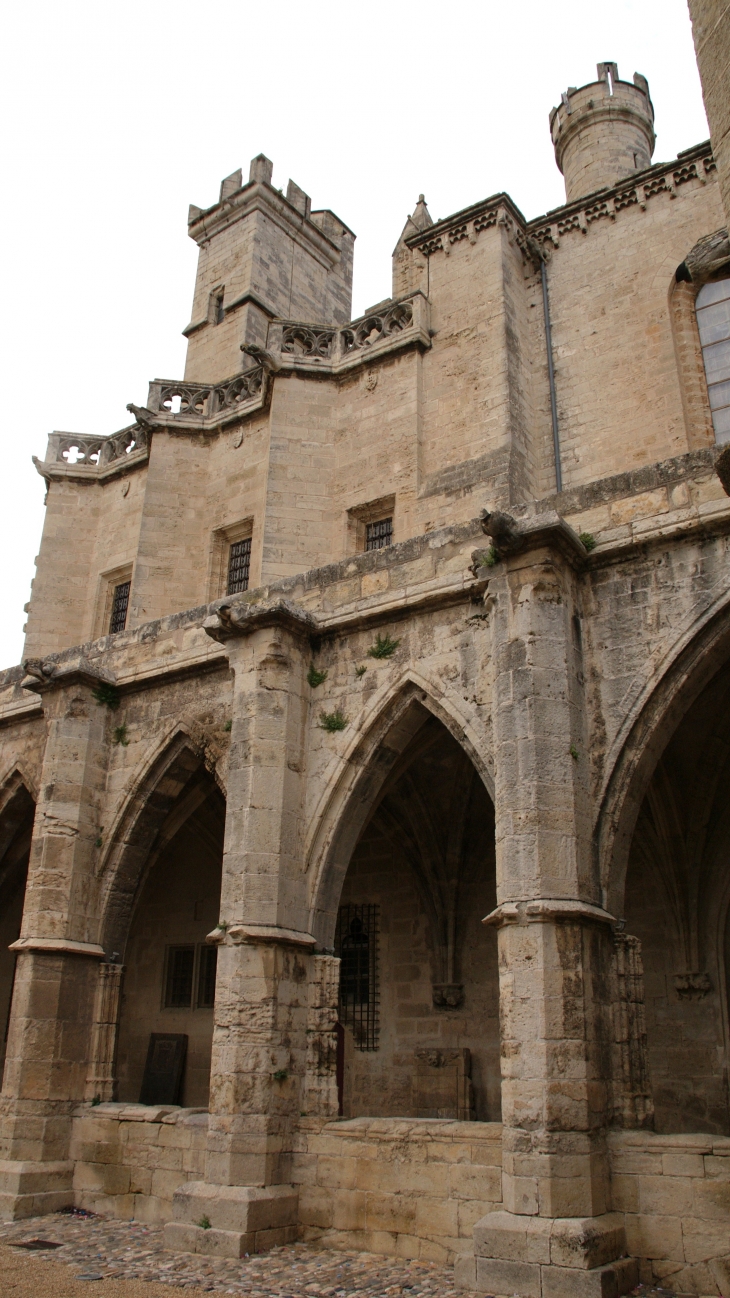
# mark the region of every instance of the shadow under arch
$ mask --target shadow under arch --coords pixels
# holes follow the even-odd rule
[[[491,778],[484,755],[478,752],[444,700],[436,700],[421,682],[408,676],[379,710],[364,733],[360,735],[341,767],[319,819],[307,861],[307,870],[311,877],[310,931],[322,949],[333,950],[339,899],[353,852],[363,831],[376,809],[386,783],[419,756],[418,735],[432,716],[440,722],[470,760],[492,803],[494,794]]]
[[[182,826],[210,794],[213,779],[206,767],[204,749],[186,729],[178,728],[166,741],[136,783],[122,810],[111,836],[111,843],[102,867],[100,942],[108,956],[115,952],[123,958],[133,910],[144,881],[160,853]]]
[[[15,973],[16,956],[8,947],[20,936],[36,803],[29,783],[17,766],[8,775],[0,788],[0,1079],[3,1071],[8,1027]]]
[[[613,914],[622,915],[629,854],[638,816],[651,779],[664,750],[690,708],[720,669],[730,660],[730,600],[725,596],[725,602],[683,643],[643,702],[613,763],[597,818],[594,838],[606,908]]]

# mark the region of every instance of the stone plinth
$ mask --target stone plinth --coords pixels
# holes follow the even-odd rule
[[[173,1201],[173,1220],[165,1226],[165,1243],[169,1249],[237,1258],[292,1242],[298,1237],[298,1193],[292,1186],[275,1185],[262,1187],[212,1185],[205,1182],[190,1182],[176,1191]]]

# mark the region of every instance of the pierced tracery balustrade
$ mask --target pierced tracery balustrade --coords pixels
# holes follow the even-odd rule
[[[158,409],[162,413],[187,417],[193,416],[204,417],[208,412],[207,408],[212,390],[211,386],[190,385],[182,383],[172,383],[161,385]]]
[[[369,314],[340,332],[342,350],[343,354],[348,354],[360,348],[368,347],[386,338],[397,334],[411,327],[413,320],[413,309],[409,302],[396,303],[382,311]]]
[[[329,359],[332,354],[335,331],[331,329],[314,327],[306,325],[288,324],[283,327],[281,351],[286,354],[293,355],[303,359]]]
[[[50,434],[47,459],[52,462],[91,467],[106,466],[146,446],[146,435],[139,425],[134,424],[111,436],[86,437],[78,434]]]
[[[227,382],[216,386],[213,391],[215,404],[212,413],[234,409],[240,404],[255,398],[260,394],[262,388],[264,371],[262,366],[256,366]]]

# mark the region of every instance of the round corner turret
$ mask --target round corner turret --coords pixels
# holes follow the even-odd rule
[[[571,202],[601,189],[610,187],[650,166],[655,143],[654,114],[647,79],[639,73],[634,74],[633,83],[620,80],[616,63],[604,62],[597,65],[597,81],[579,88],[571,87],[562,95],[560,104],[550,112],[550,126],[557,164],[565,178],[566,202]]]

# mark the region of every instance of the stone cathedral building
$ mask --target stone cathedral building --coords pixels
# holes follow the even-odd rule
[[[166,1224],[169,1246],[235,1256],[297,1238],[454,1263],[464,1289],[534,1298],[616,1298],[642,1278],[697,1295],[727,1293],[730,1280],[730,562],[730,504],[715,467],[730,436],[730,247],[710,143],[654,164],[654,112],[646,79],[600,63],[595,82],[565,91],[549,122],[566,203],[529,221],[502,192],[434,224],[422,196],[395,244],[392,296],[351,321],[352,230],[291,181],[283,194],[265,155],[223,180],[218,201],[188,214],[199,257],[184,379],[155,379],[128,427],[108,437],[53,433],[38,471],[47,485],[47,515],[28,614],[25,662],[0,674],[0,1007],[4,1072],[0,1111],[0,1211],[25,1216],[71,1203]]]

